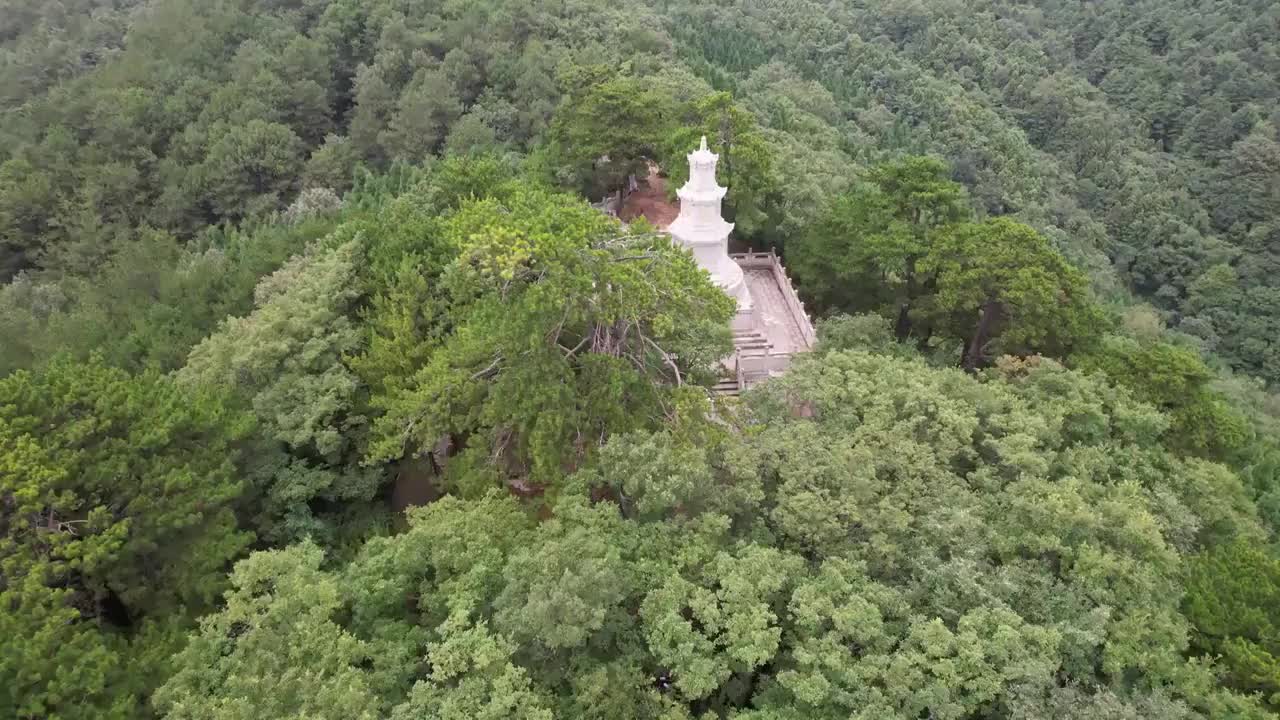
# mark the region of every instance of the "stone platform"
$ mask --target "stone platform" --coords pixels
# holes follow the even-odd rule
[[[742,269],[754,303],[756,326],[748,331],[736,331],[734,335],[735,353],[724,361],[728,376],[716,389],[727,394],[735,394],[756,382],[781,373],[790,365],[794,355],[811,350],[816,342],[816,334],[808,316],[776,254],[771,251],[767,253],[752,253],[730,254],[731,259]]]

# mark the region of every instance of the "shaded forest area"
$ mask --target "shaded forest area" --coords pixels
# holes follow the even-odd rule
[[[771,0],[604,5],[576,0],[0,0],[0,638],[0,715],[25,719],[474,718],[959,718],[1273,718],[1280,709],[1280,349],[1280,6],[1259,0],[1067,3]],[[745,244],[777,248],[820,321],[818,351],[737,401],[708,393],[729,344],[730,303],[689,259],[643,221],[624,226],[587,205],[657,161],[672,188],[684,182],[684,156],[704,133],[719,154],[728,214]],[[392,496],[407,483],[435,502],[397,514]]]

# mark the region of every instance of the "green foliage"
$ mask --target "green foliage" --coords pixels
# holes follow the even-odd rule
[[[930,289],[916,268],[944,228],[972,217],[962,186],[947,179],[947,166],[936,158],[912,157],[873,168],[862,181],[834,200],[830,208],[799,241],[789,245],[788,262],[805,295],[814,300],[819,310],[852,312],[883,311],[898,319],[894,330],[901,341],[911,333],[911,311]]]
[[[655,90],[642,78],[615,74],[601,66],[577,69],[563,80],[568,90],[552,121],[548,134],[557,180],[594,198],[621,189],[630,175],[647,176],[646,159],[658,157],[659,150],[671,129],[674,116],[673,101]]]
[[[1274,550],[1264,539],[1280,518],[1275,401],[1263,384],[1280,378],[1280,147],[1274,3],[1251,1],[1078,4],[741,2],[604,5],[583,0],[408,3],[395,0],[211,3],[188,0],[0,0],[0,554],[1,715],[23,718],[243,717],[920,718],[1267,718],[1276,708]],[[686,153],[704,133],[716,151],[739,241],[775,246],[824,315],[820,351],[738,402],[707,399],[727,343],[728,301],[643,222],[626,229],[532,178],[600,197],[657,160],[678,186]],[[399,523],[380,503],[387,480],[424,481],[443,498]],[[266,551],[238,565],[224,603],[188,638],[191,614],[207,611],[253,528]],[[1118,307],[1136,298],[1152,307],[1112,338],[1091,293]],[[1035,355],[1067,357],[1085,375]]]
[[[429,717],[445,720],[551,720],[554,716],[547,707],[547,701],[532,690],[525,671],[511,663],[509,658],[514,649],[510,642],[490,633],[481,625],[447,636],[427,657],[433,669],[430,679],[416,683],[406,703],[396,707],[390,718],[396,720]]]
[[[732,553],[721,551],[713,557],[683,568],[686,573],[669,577],[648,592],[640,609],[646,643],[655,660],[674,674],[676,690],[692,702],[711,695],[734,676],[754,673],[778,653],[782,634],[779,617],[773,610],[781,605],[792,579],[802,567],[802,560],[772,548],[747,545]]]
[[[406,376],[405,391],[373,396],[371,403],[383,413],[374,427],[373,459],[393,459],[432,445],[443,435],[465,436],[471,452],[495,459],[474,482],[490,484],[499,476],[523,477],[530,472],[535,482],[544,483],[612,433],[650,427],[668,417],[695,410],[699,392],[685,384],[711,382],[713,364],[727,352],[728,299],[707,282],[689,258],[673,248],[665,237],[626,229],[577,200],[535,190],[517,192],[503,202],[494,199],[464,204],[443,228],[445,246],[458,248],[458,257],[441,272],[438,290],[447,306],[449,332],[429,359]]]
[[[84,365],[60,360],[38,374],[16,373],[2,382],[7,467],[5,488],[12,500],[5,553],[14,563],[28,563],[40,558],[53,565],[53,575],[101,600],[108,591],[139,612],[173,603],[206,601],[218,583],[218,566],[246,540],[235,528],[229,507],[243,490],[232,469],[236,442],[251,426],[246,417],[230,412],[212,396],[182,393],[166,380],[148,374],[135,378],[93,360]],[[15,577],[25,575],[16,567],[5,574]]]
[[[1194,351],[1164,342],[1145,344],[1127,338],[1111,336],[1092,352],[1075,356],[1075,364],[1082,369],[1103,371],[1113,381],[1129,389],[1136,398],[1155,405],[1168,415],[1171,422],[1166,441],[1173,449],[1219,459],[1229,459],[1243,448],[1249,439],[1249,423],[1245,416],[1231,407],[1222,396],[1208,387],[1213,373]]]
[[[154,706],[168,718],[248,720],[266,715],[275,718],[352,718],[370,720],[381,716],[379,699],[361,666],[369,661],[372,649],[333,621],[342,601],[337,578],[321,569],[322,553],[315,545],[303,544],[272,553],[258,553],[238,563],[231,575],[223,610],[202,620],[196,637],[173,659],[175,670],[172,677],[153,695]]]
[[[947,166],[934,158],[912,157],[874,167],[860,183],[838,198],[802,241],[793,245],[788,255],[804,293],[827,312],[879,312],[895,319],[894,334],[900,342],[913,337],[923,350],[933,338],[962,344],[961,365],[971,370],[988,363],[994,355],[1044,353],[1062,357],[1101,332],[1105,319],[1091,297],[1086,277],[1062,257],[1044,236],[1028,226],[1003,217],[974,223],[962,186],[946,178]]]
[[[259,282],[254,291],[255,310],[244,317],[226,319],[220,328],[193,349],[186,364],[174,376],[179,385],[226,393],[256,416],[263,441],[246,464],[264,503],[254,515],[254,524],[271,540],[310,537],[331,543],[336,531],[315,511],[323,502],[346,507],[373,499],[385,479],[379,468],[361,469],[354,466],[368,421],[361,413],[364,390],[358,374],[348,366],[347,357],[361,349],[364,338],[353,317],[363,292],[358,272],[365,263],[365,250],[358,237],[330,248],[324,243],[314,245]]]
[[[85,364],[59,360],[38,373],[19,372],[0,381],[0,494],[6,502],[0,551],[4,582],[0,587],[0,622],[12,638],[29,638],[1,661],[6,714],[21,717],[130,717],[131,696],[154,680],[139,657],[152,640],[145,623],[207,607],[222,585],[222,569],[252,538],[238,529],[233,509],[244,489],[234,467],[237,444],[252,424],[208,395],[183,393],[168,380],[154,375],[132,377],[95,359]]]
[[[42,365],[58,353],[84,359],[97,352],[110,364],[133,370],[150,369],[169,371],[181,367],[192,347],[217,327],[228,314],[242,314],[252,307],[253,288],[261,276],[277,269],[291,255],[305,248],[307,243],[333,228],[334,218],[322,217],[291,226],[276,225],[243,231],[210,229],[200,245],[184,249],[174,237],[153,231],[121,245],[113,256],[88,276],[70,276],[55,280],[26,275],[0,289],[0,328],[7,340],[0,348],[0,372]]]
[[[820,575],[796,593],[791,606],[809,638],[794,667],[779,675],[779,684],[805,705],[821,707],[834,695],[844,696],[850,709],[858,709],[851,717],[914,717],[924,713],[941,718],[966,718],[998,698],[1009,685],[1045,685],[1058,664],[1054,651],[1062,640],[1056,630],[1033,626],[1011,611],[986,608],[964,613],[951,630],[941,619],[903,618],[904,602],[895,592],[867,580],[864,573],[838,560],[825,564]],[[885,631],[896,625],[904,627],[897,638]],[[836,717],[832,712],[810,717]]]
[[[859,350],[886,355],[894,355],[902,357],[913,357],[917,354],[914,348],[897,342],[893,332],[892,324],[884,317],[874,314],[862,314],[858,315],[837,315],[820,319],[817,324],[818,344],[817,352]]]
[[[359,348],[360,337],[347,315],[362,291],[355,277],[363,255],[360,244],[352,241],[328,251],[319,246],[287,262],[281,269],[261,281],[254,292],[256,311],[243,318],[228,318],[216,332],[193,349],[185,367],[176,375],[179,382],[188,387],[224,388],[247,399],[270,436],[294,448],[312,449],[322,457],[337,458],[344,450],[349,432],[361,426],[363,418],[350,414],[359,383],[343,362],[343,357]]]
[[[1192,564],[1187,582],[1187,614],[1197,627],[1196,643],[1204,651],[1219,655],[1227,671],[1226,684],[1241,691],[1261,693],[1273,711],[1280,707],[1280,648],[1277,644],[1280,600],[1280,562],[1271,550],[1246,539],[1216,548],[1200,557]]]
[[[652,520],[669,516],[672,512],[691,513],[716,513],[728,516],[748,516],[763,498],[763,489],[748,467],[733,464],[733,456],[740,450],[732,440],[706,427],[677,426],[657,433],[633,433],[614,437],[601,449],[597,462],[574,476],[574,487],[583,486],[605,489],[616,498],[624,515]],[[717,466],[724,465],[730,468],[725,474],[712,472],[713,458]]]
[[[340,193],[345,192],[351,188],[358,165],[356,152],[349,139],[343,136],[329,134],[325,139],[323,144],[313,150],[307,160],[302,172],[302,180],[304,187],[326,187]]]
[[[827,5],[809,0],[773,7],[732,1],[714,13],[692,2],[605,8],[578,0],[527,5],[510,0],[406,8],[390,0],[228,4],[167,0],[154,12],[133,12],[136,2],[6,0],[0,51],[0,278],[22,270],[88,272],[139,226],[151,225],[187,240],[206,224],[279,210],[297,188],[323,186],[344,192],[360,164],[384,172],[398,161],[423,162],[443,146],[459,153],[494,147],[523,152],[573,139],[543,159],[564,183],[599,195],[675,132],[707,132],[735,169],[729,201],[744,238],[782,248],[801,236],[857,169],[909,154],[938,156],[985,215],[1013,215],[1045,234],[1112,299],[1132,290],[1237,368],[1273,379],[1280,375],[1272,347],[1276,273],[1266,270],[1276,214],[1278,130],[1273,39],[1264,31],[1275,10],[1259,0],[1228,0],[1209,12],[1193,2],[1026,8],[1004,0],[970,8],[929,1],[902,8]],[[1214,267],[1228,267],[1243,279],[1238,297],[1210,297],[1193,291]],[[591,167],[612,137],[620,154],[616,167]]]
[[[717,170],[718,182],[728,190],[725,207],[727,218],[735,223],[735,232],[742,238],[760,237],[769,221],[768,211],[777,183],[773,170],[773,151],[766,142],[752,114],[735,103],[729,93],[720,92],[711,94],[689,103],[664,147],[664,165],[671,188],[679,188],[688,178],[688,164],[685,156],[692,148],[698,148],[702,135],[708,139],[709,148],[720,156]]]
[[[1003,218],[959,225],[940,234],[920,263],[920,272],[927,277],[933,293],[922,303],[921,312],[934,332],[965,341],[961,366],[971,370],[987,362],[992,355],[1042,353],[1061,358],[1100,334],[1106,320],[1091,296],[1085,277],[1050,246],[1048,240],[1026,225]]]
[[[577,0],[528,8],[502,0],[479,4],[408,8],[387,0],[363,3],[335,0],[210,5],[189,0],[165,0],[155,11],[135,12],[134,0],[72,0],[51,5],[23,0],[6,0],[0,11],[0,117],[0,280],[22,270],[92,269],[94,263],[76,259],[85,247],[101,253],[144,223],[189,239],[207,223],[264,216],[289,204],[296,189],[319,186],[344,192],[361,164],[382,172],[396,161],[423,162],[450,137],[455,150],[470,150],[488,129],[496,144],[524,150],[540,142],[561,96],[556,67],[569,55],[589,54],[592,62],[615,66],[624,56],[644,63],[662,48],[647,37],[658,24],[651,14],[634,9],[605,9]]]
[[[0,675],[5,681],[0,694],[0,705],[14,718],[35,718],[53,716],[69,718],[130,718],[138,701],[136,679],[129,676],[133,669],[123,662],[128,645],[110,633],[85,623],[76,607],[75,592],[51,588],[38,572],[25,574],[6,581],[6,588],[0,595],[0,627],[7,637],[24,640],[12,644],[0,658]]]
[[[1182,575],[1220,536],[1259,536],[1244,486],[1225,467],[1171,456],[1155,442],[1168,425],[1163,416],[1097,376],[1073,372],[1047,360],[1008,361],[981,377],[868,353],[831,351],[750,392],[735,432],[693,422],[671,432],[616,434],[540,513],[503,490],[470,500],[448,497],[411,513],[404,533],[369,541],[340,575],[319,571],[319,553],[305,546],[256,557],[241,567],[226,609],[207,619],[159,702],[170,703],[176,688],[211,688],[189,701],[221,708],[307,675],[356,688],[344,701],[376,703],[393,717],[686,718],[706,715],[773,718],[1076,717],[1102,711],[1117,717],[1266,717],[1254,700],[1217,688],[1213,665],[1187,658],[1197,610],[1182,611]],[[1253,588],[1240,574],[1235,582],[1196,585],[1230,597]],[[235,691],[251,667],[272,681]],[[272,658],[247,655],[255,643],[279,648]],[[1234,605],[1223,610],[1224,623],[1246,622]]]
[[[197,173],[198,193],[211,207],[217,216],[233,220],[257,215],[278,207],[288,194],[295,189],[300,168],[298,158],[300,151],[298,138],[287,126],[255,120],[243,126],[231,126],[209,149],[205,160]]]
[[[399,99],[395,113],[391,117],[388,129],[380,136],[380,142],[392,158],[417,164],[429,157],[442,143],[449,128],[462,113],[462,107],[445,73],[438,69],[424,68],[418,71]]]

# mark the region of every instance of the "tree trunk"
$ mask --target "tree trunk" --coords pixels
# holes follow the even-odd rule
[[[909,314],[910,304],[915,298],[917,291],[915,277],[915,258],[908,258],[906,263],[905,296],[899,300],[899,310],[894,330],[896,339],[900,343],[904,343],[910,335],[911,329],[911,322]]]
[[[910,305],[906,302],[901,302],[894,330],[895,336],[899,343],[904,343],[909,336],[911,329],[911,324],[909,314]]]
[[[989,340],[991,331],[1001,311],[1000,302],[990,297],[980,310],[980,318],[974,333],[963,354],[961,365],[966,372],[975,372],[982,359],[983,348]]]
[[[916,342],[918,350],[922,353],[926,352],[934,329],[931,322],[926,321],[923,326],[912,324],[911,331],[918,333]],[[922,296],[932,295],[936,290],[936,277],[928,276],[917,292]],[[914,259],[909,263],[911,287],[915,288]]]

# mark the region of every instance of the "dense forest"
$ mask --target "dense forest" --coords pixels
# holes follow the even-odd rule
[[[25,720],[334,718],[954,719],[959,720],[1274,718],[1280,711],[1280,4],[1258,0],[982,0],[717,0],[606,4],[572,0],[0,0],[0,716]],[[643,218],[625,225],[591,205],[655,163],[675,188],[701,135],[716,149],[737,243],[778,251],[819,323],[818,349],[738,398],[713,394],[734,303]]]

